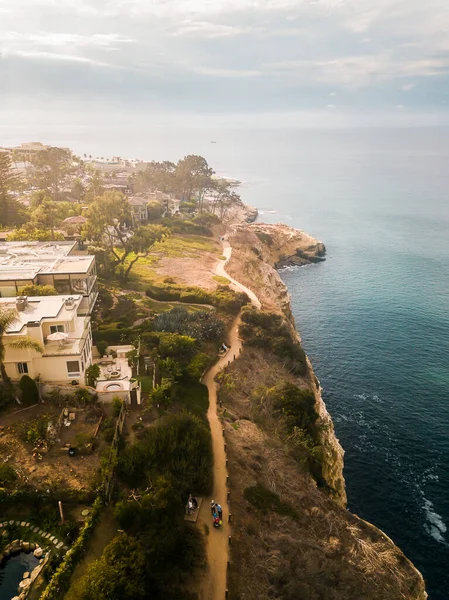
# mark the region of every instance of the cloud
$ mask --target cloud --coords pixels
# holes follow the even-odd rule
[[[0,8],[0,68],[5,77],[2,83],[8,94],[20,97],[28,72],[34,72],[35,94],[63,95],[67,89],[57,83],[70,64],[74,69],[85,98],[113,91],[120,99],[127,94],[132,101],[180,102],[211,111],[221,103],[244,108],[262,106],[274,109],[323,106],[323,98],[338,96],[339,113],[346,107],[381,106],[393,112],[407,94],[407,107],[441,105],[448,100],[449,58],[449,15],[445,0],[341,0],[63,0],[13,0],[6,10]],[[129,80],[118,81],[117,71]],[[94,78],[89,67],[96,67]]]

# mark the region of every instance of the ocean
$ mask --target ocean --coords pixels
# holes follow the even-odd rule
[[[424,575],[431,600],[449,599],[449,308],[449,128],[310,129],[267,126],[220,126],[210,119],[191,125],[185,120],[152,124],[144,119],[112,119],[108,126],[107,114],[101,123],[72,119],[70,124],[33,122],[21,129],[10,123],[0,130],[0,146],[32,140],[72,147],[76,152],[104,156],[118,155],[160,160],[175,160],[187,153],[203,154],[218,173],[242,180],[241,193],[244,201],[259,207],[263,221],[283,222],[306,231],[326,243],[328,260],[320,264],[284,270],[281,274],[290,291],[294,316],[306,350],[323,387],[323,395],[345,453],[345,472],[349,509],[384,530],[402,549]]]

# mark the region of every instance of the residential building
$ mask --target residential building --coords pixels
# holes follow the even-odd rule
[[[79,254],[77,242],[69,241],[59,241],[55,242],[0,242],[0,297],[15,297],[21,294],[21,288],[28,285],[52,285],[60,295],[80,294],[82,298],[79,310],[81,314],[90,314],[92,310],[98,295],[95,256]]]
[[[65,384],[76,382],[85,386],[85,371],[92,362],[92,339],[90,317],[80,314],[80,309],[83,299],[83,295],[67,296],[0,298],[0,310],[13,309],[17,311],[17,317],[7,330],[2,339],[5,349],[4,363],[8,376],[13,380],[19,380],[25,373],[32,378],[39,378],[41,382]],[[40,343],[44,350],[42,354],[32,349],[14,349],[10,343],[27,335]]]
[[[148,199],[140,196],[132,196],[128,198],[128,200],[131,207],[133,219],[133,225],[138,224],[143,221],[148,221]]]

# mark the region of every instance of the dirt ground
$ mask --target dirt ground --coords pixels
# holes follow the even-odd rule
[[[217,288],[218,283],[211,278],[214,276],[213,268],[217,261],[217,256],[208,252],[203,252],[200,257],[195,256],[177,257],[165,257],[161,258],[155,270],[159,276],[172,277],[179,283],[191,286],[197,286],[209,290],[213,290]]]
[[[101,453],[106,444],[101,435],[97,436],[93,451],[83,455],[77,454],[73,457],[68,456],[67,444],[74,445],[75,439],[79,434],[89,437],[93,436],[103,411],[101,407],[68,410],[75,413],[75,419],[68,428],[63,425],[53,444],[47,447],[41,446],[34,447],[20,439],[20,431],[35,419],[45,415],[50,417],[51,422],[56,425],[61,409],[47,405],[42,404],[27,411],[17,413],[16,415],[10,414],[5,418],[0,426],[0,459],[12,465],[19,477],[18,483],[29,485],[38,489],[53,489],[57,488],[78,490],[89,488],[93,477],[99,466]]]

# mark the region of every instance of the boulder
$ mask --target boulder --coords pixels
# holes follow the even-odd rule
[[[34,556],[39,559],[42,558],[43,554],[43,549],[39,547],[37,547],[34,551]]]
[[[30,542],[23,542],[22,547],[24,551],[24,552],[29,553],[30,551]]]
[[[22,580],[19,584],[19,590],[23,591],[27,590],[30,586],[31,585],[31,581],[30,578]]]
[[[30,576],[30,572],[26,571],[25,573],[24,571],[23,578],[24,579],[28,579]]]

